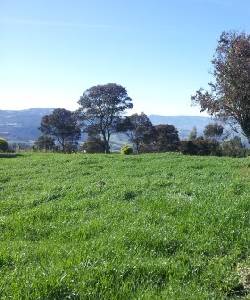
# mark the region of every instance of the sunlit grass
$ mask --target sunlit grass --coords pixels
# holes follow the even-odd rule
[[[247,290],[240,275],[239,268],[245,269],[250,266],[249,254],[250,238],[250,160],[208,157],[190,157],[177,154],[155,154],[135,156],[70,154],[26,154],[15,158],[0,158],[0,294],[3,299],[222,299],[247,298]]]

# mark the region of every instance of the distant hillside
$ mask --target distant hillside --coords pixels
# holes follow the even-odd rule
[[[178,129],[180,137],[183,138],[187,137],[190,132],[195,125],[199,136],[200,135],[202,134],[205,127],[205,126],[214,121],[210,117],[196,116],[167,116],[151,115],[149,116],[151,121],[154,125],[165,124],[171,124],[175,126]]]
[[[1,136],[7,139],[11,142],[25,142],[31,143],[36,140],[40,133],[38,129],[42,116],[43,116],[52,112],[54,108],[31,108],[33,109],[20,110],[16,111],[12,110],[0,110],[0,136]],[[198,134],[202,134],[204,128],[208,123],[212,122],[211,118],[207,117],[199,116],[169,116],[149,115],[150,118],[153,124],[172,124],[178,129],[180,137],[183,138],[187,137],[189,133],[195,125],[197,128]],[[112,137],[113,144],[117,144],[117,147],[125,143],[126,141],[126,137],[123,133]]]
[[[54,110],[51,108],[34,108],[36,109],[14,110],[0,110],[0,136],[6,138],[10,141],[19,142],[31,142],[35,140],[39,136],[39,132],[38,128],[40,125],[41,118],[45,115],[50,113]]]

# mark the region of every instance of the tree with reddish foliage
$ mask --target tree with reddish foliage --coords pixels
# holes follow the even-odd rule
[[[245,33],[229,32],[223,32],[219,39],[214,58],[212,61],[214,81],[209,83],[210,90],[206,91],[202,89],[198,90],[192,98],[193,103],[200,105],[202,111],[207,111],[210,115],[215,116],[230,123],[235,130],[239,124],[243,133],[248,139],[250,142],[250,35]]]

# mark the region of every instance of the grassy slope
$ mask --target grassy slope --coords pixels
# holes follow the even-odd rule
[[[250,159],[242,159],[188,157],[172,154],[158,154],[124,157],[120,155],[91,155],[27,154],[22,157],[0,159],[0,295],[4,299],[218,299],[234,297],[240,289],[238,286],[237,265],[249,266],[249,261]]]

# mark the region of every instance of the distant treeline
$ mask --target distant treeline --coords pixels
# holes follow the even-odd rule
[[[129,143],[121,148],[122,154],[162,152],[182,152],[183,154],[198,155],[215,155],[220,156],[224,155],[238,157],[246,156],[248,152],[244,145],[242,144],[241,139],[237,136],[229,140],[227,135],[224,131],[224,127],[220,124],[214,123],[206,126],[202,136],[197,136],[197,129],[194,127],[187,140],[181,141],[179,137],[177,129],[172,125],[164,124],[154,126],[151,122],[146,114],[143,113],[139,114],[133,114],[130,116],[116,116],[116,120],[114,126],[110,127],[110,135],[121,132],[126,133]],[[69,153],[73,152],[94,153],[106,153],[110,152],[109,138],[108,141],[108,149],[105,140],[97,129],[101,127],[101,123],[96,123],[97,117],[91,125],[86,125],[86,122],[81,122],[83,119],[81,115],[79,116],[78,112],[71,112],[64,109],[55,109],[51,115],[42,117],[41,127],[41,131],[45,133],[40,136],[33,147],[34,150],[45,151],[59,151]],[[81,132],[89,133],[85,143],[78,144]]]

